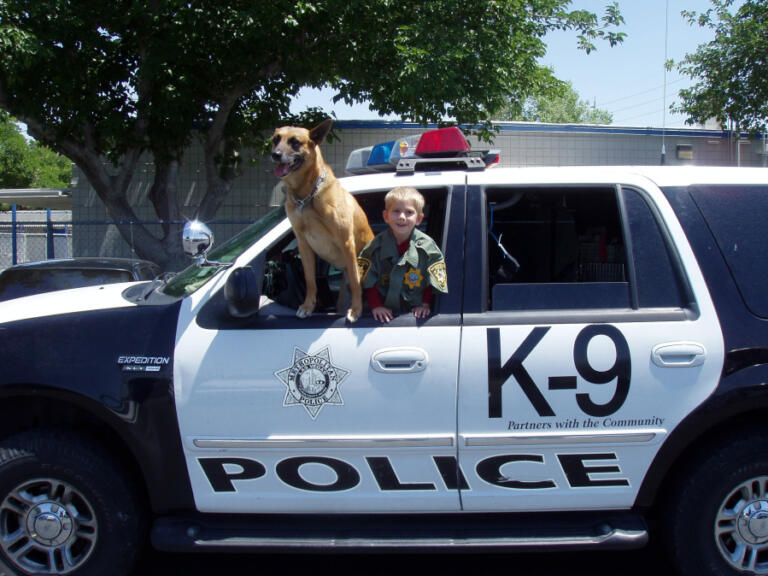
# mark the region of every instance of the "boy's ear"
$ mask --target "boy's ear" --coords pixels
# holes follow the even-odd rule
[[[423,212],[422,212],[418,214],[418,215],[416,223],[417,226],[421,224],[423,220],[424,216]]]
[[[389,214],[388,210],[384,209],[382,213],[382,215],[383,219],[386,224],[389,224]]]

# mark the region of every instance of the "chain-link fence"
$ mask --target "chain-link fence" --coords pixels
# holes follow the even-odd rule
[[[53,219],[50,213],[46,214],[35,213],[32,217],[26,216],[22,219],[17,218],[15,213],[9,219],[0,221],[0,269],[19,263],[55,258],[67,258],[72,256],[73,236],[73,228],[71,220]]]

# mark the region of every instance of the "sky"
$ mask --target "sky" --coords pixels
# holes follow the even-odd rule
[[[657,128],[686,126],[684,116],[669,112],[669,105],[679,101],[677,95],[679,90],[691,84],[691,80],[674,70],[664,72],[664,62],[669,59],[679,62],[688,53],[696,52],[696,47],[713,39],[713,33],[710,29],[688,24],[681,14],[682,10],[702,12],[711,7],[709,0],[618,0],[620,10],[625,20],[622,29],[627,35],[623,43],[612,48],[606,43],[598,43],[598,49],[588,55],[577,49],[576,35],[568,32],[554,32],[546,37],[548,49],[541,63],[553,67],[557,78],[571,82],[581,99],[611,113],[614,125]],[[362,104],[349,107],[341,103],[333,104],[331,90],[304,90],[294,104],[293,109],[297,111],[309,106],[322,106],[325,110],[335,112],[338,118],[346,120],[379,119],[378,114]],[[601,16],[610,0],[572,0],[570,8],[575,9],[587,9]]]

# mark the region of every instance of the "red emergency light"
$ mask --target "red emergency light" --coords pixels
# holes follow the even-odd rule
[[[415,155],[421,157],[448,157],[465,154],[471,150],[470,145],[459,128],[455,126],[451,126],[426,132],[422,134],[415,151]]]

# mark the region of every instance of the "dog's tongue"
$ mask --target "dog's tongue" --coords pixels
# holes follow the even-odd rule
[[[277,178],[282,178],[288,174],[290,170],[290,164],[286,163],[280,163],[275,166],[274,173]]]

